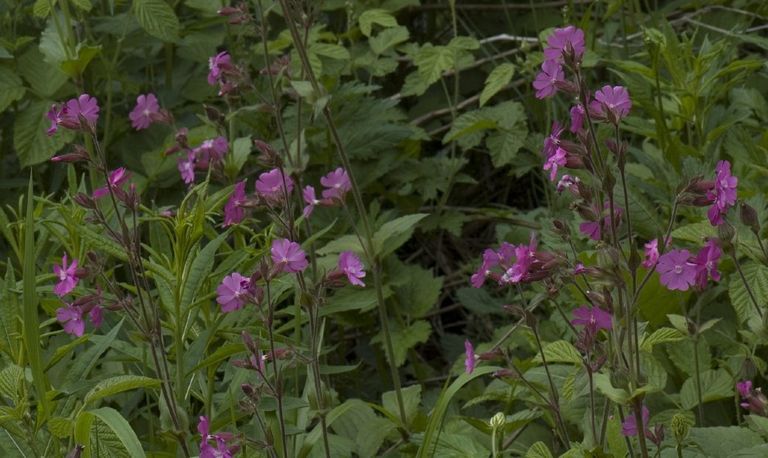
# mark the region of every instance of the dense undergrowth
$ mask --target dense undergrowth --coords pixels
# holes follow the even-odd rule
[[[762,1],[645,1],[259,0],[231,3],[207,0],[6,0],[0,3],[0,402],[0,451],[4,457],[199,456],[293,456],[768,457],[768,399],[761,392],[768,368],[768,251],[766,247],[768,160],[766,63],[768,8]]]

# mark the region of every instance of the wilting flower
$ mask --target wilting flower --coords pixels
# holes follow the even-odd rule
[[[645,258],[642,263],[642,266],[646,268],[651,268],[655,266],[658,261],[659,257],[658,243],[658,239],[653,239],[644,245],[645,254]]]
[[[363,287],[366,285],[362,280],[366,275],[363,264],[359,258],[352,251],[345,251],[340,253],[338,264],[338,269],[345,274],[350,283],[350,284]]]
[[[201,169],[207,169],[210,162],[214,162],[222,160],[228,150],[228,142],[226,138],[222,136],[220,136],[213,139],[208,139],[204,141],[197,147],[192,150],[195,158],[195,166]]]
[[[57,105],[53,105],[46,115],[51,122],[51,127],[46,131],[49,136],[54,134],[57,130],[59,126],[74,130],[82,129],[81,118],[85,120],[86,124],[92,129],[94,128],[98,119],[99,109],[98,102],[96,98],[84,93],[77,98],[70,99],[59,109]]]
[[[91,322],[96,328],[100,327],[103,321],[103,310],[101,306],[95,305],[89,313],[89,317]]]
[[[548,47],[544,51],[545,60],[562,61],[565,54],[571,54],[578,59],[584,54],[585,48],[584,31],[574,26],[570,25],[563,28],[557,28],[548,38],[547,43]]]
[[[476,361],[476,357],[473,345],[470,340],[466,339],[464,343],[465,349],[465,372],[470,375],[474,370]]]
[[[574,310],[573,313],[574,319],[570,322],[575,326],[584,326],[590,328],[595,332],[601,329],[610,330],[612,329],[612,317],[611,313],[604,310],[597,306],[591,307],[584,305]]]
[[[351,190],[351,183],[348,173],[342,168],[338,168],[320,179],[321,184],[326,188],[322,193],[323,198],[333,200],[343,201],[345,194]]]
[[[292,179],[288,176],[284,175],[280,169],[276,168],[261,174],[255,184],[256,192],[268,202],[273,203],[280,201],[292,192],[294,184]]]
[[[109,194],[109,189],[113,189],[113,192],[122,186],[131,176],[125,167],[121,167],[114,170],[109,174],[106,186],[97,189],[93,191],[92,196],[95,199],[99,199]]]
[[[246,201],[245,187],[246,183],[244,180],[235,184],[233,191],[224,207],[224,221],[223,226],[226,227],[231,225],[240,223],[244,217],[244,210],[242,206]]]
[[[239,449],[239,445],[228,446],[227,442],[231,440],[233,436],[231,433],[225,432],[214,434],[210,434],[210,425],[207,417],[201,415],[197,428],[201,436],[200,451],[199,458],[233,458]],[[215,440],[216,446],[215,447],[209,444],[211,440]]]
[[[209,73],[207,79],[209,85],[214,86],[219,81],[220,81],[225,72],[232,68],[231,57],[226,51],[223,51],[214,56],[209,58]]]
[[[549,176],[550,180],[554,182],[557,177],[557,172],[559,167],[564,167],[567,163],[567,152],[562,148],[558,147],[555,152],[555,153],[548,157],[543,167],[544,170],[549,170],[550,174]]]
[[[565,76],[561,64],[553,60],[546,60],[542,63],[540,72],[536,76],[534,81],[532,84],[536,91],[535,96],[539,99],[543,99],[553,95],[558,91],[557,84],[565,81]]]
[[[765,416],[768,414],[768,400],[760,388],[753,388],[753,383],[749,380],[746,380],[737,382],[736,387],[738,392],[742,399],[740,406],[758,415]]]
[[[501,278],[500,283],[520,283],[526,276],[530,268],[533,263],[536,252],[537,244],[536,238],[532,235],[528,246],[522,244],[514,248],[515,257],[515,261],[512,266],[509,267]]]
[[[56,313],[57,319],[62,325],[65,332],[76,337],[80,337],[84,334],[85,326],[85,322],[83,319],[83,309],[78,306],[74,306],[70,304],[66,304],[65,306],[57,309]]]
[[[713,202],[708,212],[708,218],[713,226],[718,226],[724,223],[723,217],[727,212],[728,208],[732,207],[736,203],[738,178],[732,175],[730,162],[723,160],[718,162],[716,169],[716,176],[713,189],[707,193],[707,198]]]
[[[701,288],[705,288],[709,277],[716,281],[720,281],[720,275],[717,264],[720,258],[722,253],[719,247],[714,240],[710,239],[699,252],[693,261],[696,269],[696,285]]]
[[[577,104],[570,109],[570,116],[571,122],[569,130],[573,133],[579,132],[582,128],[585,115],[585,111],[583,106],[581,104]]]
[[[565,174],[561,178],[558,182],[556,189],[558,193],[562,193],[565,189],[570,189],[574,186],[578,185],[582,181],[577,177],[576,177]]]
[[[543,151],[543,155],[547,158],[556,153],[557,148],[560,146],[560,137],[564,129],[557,121],[554,121],[552,125],[551,131],[549,136],[545,138],[544,143]]]
[[[223,279],[217,290],[217,303],[221,305],[222,312],[227,313],[240,309],[247,302],[248,296],[248,292],[250,285],[250,279],[245,277],[238,273],[234,272]]]
[[[610,207],[610,203],[606,202],[603,209],[609,213],[601,218],[600,215],[592,215],[597,218],[597,220],[587,221],[580,223],[579,230],[582,234],[586,235],[591,239],[597,241],[601,239],[603,230],[610,228],[611,224]],[[614,205],[614,223],[618,226],[619,223],[623,214],[623,208],[618,206]]]
[[[660,279],[661,283],[671,290],[676,290],[685,291],[696,282],[697,268],[690,260],[691,255],[689,251],[684,249],[672,250],[659,257],[657,266],[657,270],[660,274]]]
[[[58,280],[58,283],[54,286],[53,290],[56,295],[60,297],[64,296],[74,290],[79,280],[77,273],[78,259],[73,259],[71,264],[68,264],[68,259],[66,253],[62,256],[62,265],[54,265],[54,273]]]
[[[622,86],[614,86],[606,85],[595,93],[594,99],[590,104],[590,109],[598,116],[606,119],[615,124],[628,115],[631,108],[632,104],[629,94],[626,88]]]
[[[189,151],[186,156],[178,159],[177,167],[180,173],[182,180],[185,184],[190,184],[194,182],[195,178],[195,156],[193,152]]]
[[[630,411],[622,423],[622,434],[628,437],[637,436],[639,431],[634,411]],[[646,435],[650,432],[648,426],[648,422],[650,418],[650,413],[647,407],[643,406],[641,411],[642,425],[644,431],[644,435]]]
[[[305,218],[309,218],[313,211],[315,206],[321,203],[321,201],[317,199],[315,190],[313,186],[307,185],[302,192],[303,199],[307,205],[303,208],[303,215]]]
[[[151,93],[145,95],[143,94],[139,95],[136,100],[136,104],[133,110],[128,114],[133,128],[137,130],[147,129],[157,118],[160,112],[158,101],[155,95]]]
[[[271,249],[271,257],[274,264],[278,271],[289,273],[295,273],[303,271],[308,265],[305,252],[303,251],[298,243],[285,239],[277,239],[273,241]]]

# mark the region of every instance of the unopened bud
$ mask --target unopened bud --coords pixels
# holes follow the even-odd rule
[[[740,217],[742,224],[746,225],[756,235],[758,235],[760,231],[760,225],[758,216],[756,210],[752,207],[746,203],[742,202],[740,206]]]
[[[84,208],[89,209],[95,209],[96,207],[94,200],[89,196],[83,193],[77,193],[73,198],[74,202]]]
[[[210,105],[204,104],[203,107],[207,117],[211,122],[218,124],[224,119],[222,113],[216,108]]]
[[[735,235],[734,228],[729,224],[720,224],[718,227],[718,236],[723,246],[730,245]]]
[[[503,412],[498,412],[491,418],[489,424],[492,429],[497,430],[503,427],[506,423],[506,417]]]
[[[685,415],[677,413],[673,416],[671,420],[671,428],[674,436],[677,443],[682,443],[686,439],[688,435],[690,430],[691,422]]]

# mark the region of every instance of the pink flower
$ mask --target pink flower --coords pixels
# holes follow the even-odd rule
[[[567,152],[562,148],[558,147],[555,152],[555,153],[548,157],[543,167],[544,170],[549,170],[550,174],[549,176],[551,181],[555,181],[557,177],[557,172],[559,167],[564,167],[567,163]]]
[[[601,239],[603,230],[609,229],[611,225],[610,208],[610,203],[606,201],[603,212],[609,213],[605,216],[597,215],[598,221],[587,221],[579,224],[579,230],[582,234],[586,235],[591,239],[597,241]],[[623,210],[621,207],[614,205],[614,215],[615,223],[617,227],[623,214]]]
[[[246,201],[245,187],[246,183],[244,180],[235,184],[233,191],[224,207],[224,213],[225,213],[223,226],[225,227],[240,223],[244,217],[244,210],[242,206]]]
[[[365,285],[361,279],[366,276],[363,263],[361,261],[352,251],[345,251],[340,253],[338,264],[338,269],[344,273],[351,284],[354,285],[364,287]]]
[[[484,251],[483,256],[483,262],[476,272],[471,277],[471,283],[473,287],[478,288],[482,287],[487,277],[491,272],[491,269],[500,263],[500,257],[497,252],[489,248]]]
[[[157,98],[154,94],[150,93],[145,95],[143,94],[139,95],[136,100],[135,108],[128,114],[134,129],[139,130],[148,128],[155,120],[160,111]]]
[[[85,324],[83,317],[83,311],[81,307],[71,305],[66,303],[65,307],[58,308],[56,312],[57,319],[62,325],[65,332],[76,337],[80,337],[84,334]]]
[[[501,278],[500,283],[519,283],[525,279],[536,255],[537,241],[532,233],[529,245],[520,245],[514,248],[515,257],[515,261],[513,265],[509,267]]]
[[[628,437],[637,436],[639,431],[634,411],[630,411],[622,423],[622,434]],[[643,405],[641,412],[642,422],[642,427],[646,436],[649,431],[648,424],[650,413],[647,407]]]
[[[718,270],[717,265],[722,253],[720,249],[714,240],[710,239],[698,253],[696,257],[693,261],[696,267],[696,283],[699,288],[706,288],[708,277],[710,277],[715,281],[720,281],[720,274]]]
[[[71,264],[68,265],[68,259],[66,253],[62,256],[62,262],[61,266],[55,265],[53,269],[58,281],[53,290],[57,296],[62,297],[74,290],[79,280],[77,273],[78,259],[73,259]]]
[[[745,398],[751,395],[753,383],[749,380],[737,382],[736,386],[737,390],[742,398]]]
[[[93,191],[92,195],[94,199],[99,199],[109,194],[110,187],[113,191],[113,192],[122,186],[131,176],[130,172],[128,172],[126,168],[122,167],[114,170],[109,174],[106,186],[97,189]]]
[[[532,84],[536,91],[535,96],[539,99],[543,99],[553,95],[558,91],[557,84],[565,81],[565,76],[561,64],[553,60],[545,60],[542,64],[541,71],[537,74],[533,83]]]
[[[615,124],[628,115],[631,108],[632,104],[629,94],[626,88],[622,86],[614,86],[606,85],[595,93],[595,99],[590,104],[590,109],[598,116],[606,119]]]
[[[83,127],[81,123],[81,118],[84,119],[88,127],[94,129],[98,119],[99,109],[98,102],[96,98],[85,93],[76,98],[70,99],[60,109],[54,104],[46,115],[51,122],[51,125],[47,132],[49,136],[54,134],[60,126],[73,130],[79,130]]]
[[[91,322],[95,328],[100,327],[103,321],[103,309],[98,304],[91,309],[89,313],[89,317]]]
[[[564,129],[557,121],[554,121],[552,125],[551,132],[549,136],[545,138],[544,143],[543,151],[543,155],[547,158],[556,153],[557,148],[560,146],[560,137]]]
[[[643,262],[642,261],[642,266],[646,268],[651,268],[655,266],[658,261],[659,257],[658,243],[658,239],[653,239],[644,245],[645,254],[645,258]]]
[[[298,243],[285,239],[277,239],[273,241],[271,249],[271,257],[278,271],[289,273],[295,273],[303,271],[308,265],[305,252],[303,251]]]
[[[723,217],[727,212],[728,208],[732,207],[736,203],[738,178],[732,175],[730,162],[723,160],[718,162],[716,169],[716,176],[713,190],[707,192],[707,196],[713,203],[708,212],[708,217],[712,226],[718,226],[724,223]]]
[[[570,321],[575,326],[579,325],[587,327],[596,332],[602,329],[610,331],[612,328],[612,316],[609,312],[605,311],[598,307],[591,307],[584,305],[573,311],[574,319]]]
[[[197,428],[201,436],[200,451],[199,458],[233,458],[239,449],[239,446],[227,446],[227,442],[232,439],[233,435],[227,432],[223,432],[215,434],[210,434],[210,426],[208,418],[204,416],[200,416]],[[211,440],[215,440],[216,446],[215,447],[209,444]]]
[[[303,215],[305,218],[309,218],[313,211],[315,206],[319,204],[320,200],[317,199],[315,190],[313,186],[309,185],[303,189],[302,195],[304,200],[307,205],[303,208]]]
[[[584,107],[580,104],[573,106],[570,110],[571,122],[569,130],[573,133],[579,132],[582,128],[585,115]]]
[[[194,182],[195,178],[195,157],[194,153],[190,151],[185,158],[179,158],[178,160],[177,167],[180,173],[181,178],[185,184],[190,184]]]
[[[476,357],[473,345],[470,340],[466,339],[464,343],[465,349],[465,372],[470,375],[474,370],[476,361]]]
[[[222,77],[224,73],[232,68],[231,61],[231,56],[225,51],[223,51],[214,56],[209,58],[209,73],[207,79],[209,85],[214,86]]]
[[[293,181],[290,177],[283,174],[280,169],[276,168],[261,174],[255,184],[256,192],[268,202],[273,203],[279,202],[292,192],[294,186]]]
[[[321,184],[326,188],[322,193],[323,198],[333,200],[343,201],[345,194],[351,190],[351,183],[348,173],[342,168],[338,168],[320,179]]]
[[[555,29],[553,33],[548,37],[547,43],[548,47],[544,51],[544,56],[546,60],[562,61],[565,54],[571,54],[577,59],[584,55],[585,48],[584,31],[574,26],[570,25],[568,27]]]
[[[217,290],[217,303],[221,305],[222,312],[227,313],[240,309],[247,301],[248,290],[250,285],[250,280],[238,273],[234,272],[223,279]]]
[[[685,291],[696,282],[697,266],[689,261],[691,256],[688,250],[683,249],[681,250],[672,250],[661,256],[658,261],[657,270],[660,274],[660,279],[661,283],[671,290],[676,290]]]
[[[227,138],[220,136],[213,139],[209,139],[202,142],[197,148],[193,149],[193,153],[195,158],[195,165],[201,169],[207,169],[210,162],[216,162],[222,160],[229,148]]]
[[[566,174],[561,177],[556,187],[557,193],[561,193],[565,190],[569,189],[574,186],[579,184],[581,180],[577,177],[574,177]]]
[[[587,270],[583,263],[579,262],[577,262],[574,267],[573,272],[574,275],[579,275],[583,274],[587,272]]]

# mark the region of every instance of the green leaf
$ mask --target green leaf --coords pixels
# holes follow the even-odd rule
[[[182,313],[186,313],[204,284],[213,267],[216,253],[223,242],[229,235],[229,231],[225,231],[211,241],[192,259],[188,259],[185,268],[186,273],[179,306]]]
[[[413,214],[399,217],[382,225],[380,229],[376,231],[373,237],[374,252],[383,257],[397,249],[411,237],[417,223],[428,215],[424,213]]]
[[[121,261],[126,262],[128,259],[127,254],[123,248],[113,240],[102,234],[97,232],[86,226],[81,226],[78,233],[84,240],[86,240],[90,246],[90,247],[107,254]]]
[[[421,394],[422,390],[421,384],[416,384],[401,389],[404,410],[406,416],[407,426],[411,424],[415,418],[418,412],[418,408],[422,398]],[[382,394],[382,406],[394,416],[399,416],[399,408],[395,391],[389,391]]]
[[[430,335],[432,328],[428,321],[418,320],[403,328],[398,327],[393,321],[389,326],[392,340],[394,364],[398,367],[402,366],[405,362],[407,351],[420,343],[426,342]],[[383,334],[380,332],[370,340],[373,343],[381,343],[383,349]]]
[[[701,395],[703,403],[728,398],[733,396],[733,392],[734,382],[731,376],[723,369],[705,370],[701,373]],[[683,383],[680,393],[680,399],[683,408],[687,410],[695,407],[699,404],[697,393],[695,376],[692,376]]]
[[[76,57],[71,59],[65,59],[61,62],[60,67],[63,72],[71,77],[77,77],[82,75],[88,65],[101,51],[101,46],[89,46],[81,43],[76,50]]]
[[[626,404],[630,398],[630,397],[626,390],[614,387],[611,382],[610,377],[604,373],[599,373],[594,375],[594,382],[596,389],[612,401],[618,404]]]
[[[642,317],[650,322],[653,327],[659,327],[666,323],[668,314],[684,309],[684,305],[687,301],[691,293],[690,291],[681,292],[679,291],[671,291],[659,282],[659,275],[654,273],[650,278],[641,292],[637,302]],[[643,276],[646,273],[641,270]]]
[[[387,436],[395,428],[395,424],[388,419],[376,415],[373,408],[366,403],[356,399],[350,399],[344,404],[350,404],[350,408],[345,410],[333,423],[333,429],[335,433],[352,440],[356,443],[358,455],[363,458],[372,458],[376,455]]]
[[[22,98],[26,91],[24,87],[21,79],[16,73],[6,66],[0,66],[0,113],[6,110],[13,102]]]
[[[512,63],[503,63],[493,69],[486,79],[485,84],[480,96],[479,102],[481,107],[485,105],[489,99],[495,95],[509,83],[514,75],[515,67]]]
[[[674,364],[682,371],[689,375],[693,375],[695,371],[694,341],[690,339],[680,341],[674,345],[665,346],[667,353]],[[697,346],[700,368],[702,370],[710,369],[711,364],[711,356],[708,345],[705,338],[699,338]]]
[[[643,339],[641,343],[641,349],[647,352],[651,352],[654,345],[671,342],[675,342],[684,339],[685,335],[677,329],[669,328],[664,328],[658,329],[648,336]]]
[[[367,37],[371,36],[373,23],[386,28],[399,26],[395,18],[391,13],[383,9],[370,9],[361,14],[358,20],[361,32]]]
[[[518,151],[524,146],[528,133],[527,127],[523,124],[512,129],[503,130],[496,134],[489,135],[486,142],[494,167],[502,167],[514,163],[517,156]]]
[[[408,265],[403,267],[405,276],[410,280],[395,289],[400,307],[400,311],[412,318],[420,318],[435,306],[440,296],[443,284],[443,277],[434,277],[430,270],[422,268],[416,265]]]
[[[177,41],[179,37],[180,27],[179,21],[173,9],[163,0],[133,0],[132,7],[132,11],[141,27],[149,34],[164,41],[171,42]]]
[[[688,319],[684,316],[676,314],[667,314],[667,318],[674,328],[684,335],[688,335],[689,332]]]
[[[104,336],[92,336],[92,340],[95,344],[84,352],[78,355],[74,361],[69,367],[59,389],[63,392],[70,393],[77,391],[82,388],[82,382],[99,361],[100,356],[113,344],[125,320],[123,319]]]
[[[417,66],[419,74],[424,84],[428,86],[437,81],[441,78],[443,73],[454,68],[456,61],[455,51],[445,46],[435,46],[427,42],[418,52],[414,57],[414,64]]]
[[[583,358],[576,348],[569,342],[564,340],[560,340],[546,345],[543,350],[544,357],[546,358],[547,363],[562,363],[583,364]],[[540,353],[533,360],[540,363],[544,361],[543,360]]]
[[[463,114],[456,118],[453,122],[450,129],[443,138],[443,143],[446,144],[455,140],[459,140],[459,145],[465,150],[472,148],[480,144],[484,131],[496,128],[497,124],[495,121],[484,116],[484,112],[480,110],[475,110]]]
[[[24,370],[20,367],[14,364],[10,364],[1,370],[0,371],[0,394],[6,398],[12,400],[16,404],[19,398],[19,390],[23,387],[24,381]]]
[[[146,456],[142,448],[141,443],[135,433],[126,420],[119,412],[108,406],[93,410],[80,412],[76,420],[75,431],[75,442],[86,445],[82,457],[87,458],[96,455],[91,454],[91,445],[95,439],[90,436],[95,432],[100,437],[100,430],[92,427],[96,424],[95,418],[104,423],[117,438],[122,449],[132,458],[138,458]]]
[[[317,42],[310,45],[309,52],[320,56],[338,60],[349,60],[351,57],[348,50],[344,47],[336,44],[324,43]]]
[[[120,375],[101,381],[88,392],[83,400],[85,404],[126,391],[141,388],[154,387],[159,386],[160,380],[155,379],[143,376],[133,375]]]
[[[383,30],[374,37],[369,37],[369,44],[374,54],[381,55],[390,49],[402,43],[406,42],[410,37],[408,29],[402,26],[396,26],[398,27],[388,28]]]
[[[51,97],[67,82],[67,75],[59,68],[58,64],[50,64],[45,61],[43,55],[37,47],[31,47],[19,58],[18,65],[18,71],[21,75],[30,85],[33,91],[38,95],[44,98]],[[49,108],[52,102],[45,102],[45,112]],[[63,132],[59,132],[57,136],[63,135]]]
[[[87,12],[91,10],[92,9],[92,5],[91,0],[71,0],[74,5],[78,8],[82,10]]]
[[[755,306],[744,283],[739,275],[731,275],[728,285],[731,301],[740,324],[748,320],[759,319]],[[742,265],[742,270],[747,283],[764,313],[765,313],[765,305],[768,300],[768,267],[754,262],[747,262]]]
[[[532,445],[527,451],[524,458],[553,458],[553,455],[544,442],[538,441]]]
[[[56,4],[57,0],[36,0],[33,6],[32,12],[35,17],[43,19],[47,18],[51,14],[51,6]]]
[[[50,102],[44,101],[34,102],[17,115],[14,125],[14,144],[21,166],[26,167],[43,162],[49,159],[74,137],[74,133],[66,129],[60,129],[53,137],[46,134],[49,123],[45,116],[50,106]]]
[[[764,440],[756,433],[746,428],[734,426],[726,427],[691,428],[689,440],[698,446],[699,449],[705,451],[707,457],[728,457],[739,456],[737,452],[752,447],[759,445],[764,444]],[[766,456],[765,455],[753,455],[755,458],[759,456]]]
[[[73,432],[74,424],[69,418],[56,416],[49,419],[46,425],[51,434],[60,439],[65,439],[71,436]]]

